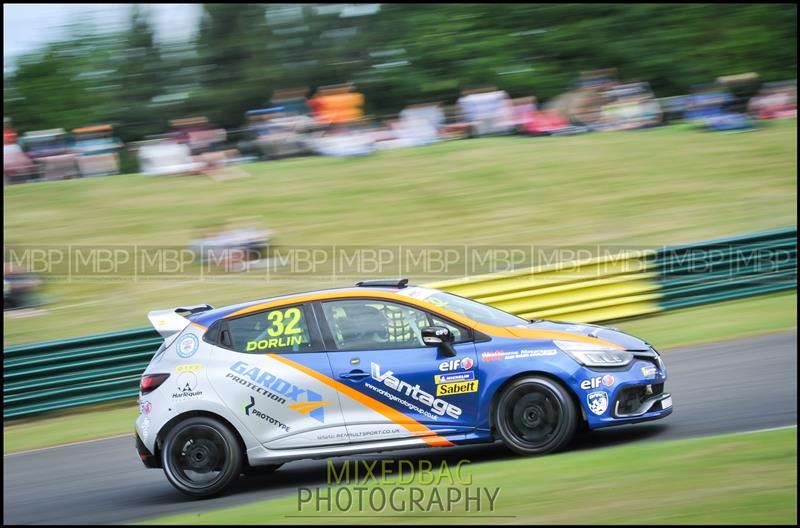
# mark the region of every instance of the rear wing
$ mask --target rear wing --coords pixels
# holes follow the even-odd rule
[[[157,332],[166,339],[177,334],[186,328],[192,322],[185,316],[207,311],[214,308],[207,304],[199,305],[161,310],[155,310],[148,313],[148,319]]]

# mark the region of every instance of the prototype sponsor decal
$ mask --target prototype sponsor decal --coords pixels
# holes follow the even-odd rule
[[[399,379],[393,375],[393,371],[389,370],[382,373],[380,365],[371,361],[371,378],[386,386],[394,392],[403,394],[429,408],[429,412],[406,400],[398,398],[390,392],[378,388],[368,383],[365,386],[382,394],[388,398],[398,402],[412,410],[430,417],[434,420],[446,414],[452,418],[457,419],[462,415],[462,409],[444,400],[439,399],[421,389],[419,384],[413,385]]]
[[[202,369],[203,365],[201,364],[184,364],[178,365],[175,369],[177,373],[190,372],[196,372]]]
[[[461,359],[453,359],[440,363],[438,367],[439,371],[445,372],[457,370],[461,369],[468,370],[472,368],[474,364],[473,359],[468,357]]]
[[[199,346],[199,341],[196,335],[192,334],[186,334],[180,341],[178,344],[177,351],[178,356],[184,358],[188,358],[192,356],[197,350]]]
[[[455,373],[445,374],[438,374],[434,375],[434,380],[436,384],[440,384],[451,383],[474,380],[475,378],[475,371],[468,371],[466,372]]]
[[[588,390],[595,389],[601,386],[610,387],[614,385],[615,379],[613,375],[608,374],[601,377],[600,376],[585,380],[581,381],[580,388],[584,390]]]
[[[474,380],[472,381],[442,384],[436,386],[436,396],[450,396],[476,392],[478,389],[479,381]]]
[[[244,404],[244,411],[246,416],[254,416],[287,432],[291,431],[289,427],[278,420],[260,410],[255,407],[256,403],[254,397],[250,395],[250,402]]]
[[[602,415],[608,409],[608,396],[606,392],[602,391],[597,391],[587,394],[587,400],[588,406],[591,412],[596,415]]]
[[[559,350],[553,349],[523,349],[516,351],[506,351],[500,350],[483,352],[480,358],[484,361],[497,361],[519,359],[524,359],[536,357],[545,357],[557,355]]]
[[[201,397],[204,393],[202,391],[196,390],[197,386],[197,375],[193,372],[181,372],[176,379],[177,391],[172,394],[172,399],[192,399]]]
[[[152,404],[148,401],[143,401],[139,403],[139,414],[145,416],[149,415],[152,409]]]
[[[648,378],[655,377],[657,373],[657,367],[653,366],[649,366],[647,367],[643,367],[641,368],[641,372],[643,376]]]
[[[324,424],[324,407],[331,403],[324,401],[321,395],[309,389],[304,389],[277,376],[259,367],[251,366],[239,360],[230,367],[226,377],[251,389],[273,400],[283,404],[290,400],[296,402],[287,406]]]

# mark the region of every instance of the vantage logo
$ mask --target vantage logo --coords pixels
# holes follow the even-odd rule
[[[413,386],[406,382],[401,380],[394,376],[391,370],[381,373],[381,367],[377,364],[371,361],[371,377],[375,380],[383,384],[387,387],[397,392],[402,393],[430,408],[432,412],[440,416],[447,415],[455,419],[461,418],[462,410],[458,407],[444,400],[436,398],[432,395],[422,390],[418,384]]]

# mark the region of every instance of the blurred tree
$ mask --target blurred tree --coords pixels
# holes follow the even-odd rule
[[[410,103],[438,100],[453,103],[463,88],[493,83],[515,97],[533,94],[543,101],[568,91],[582,70],[615,67],[621,80],[647,80],[659,97],[687,93],[693,84],[711,82],[718,76],[754,71],[765,81],[796,78],[796,4],[233,4],[205,4],[196,40],[184,46],[160,44],[154,37],[146,8],[133,7],[129,26],[124,32],[99,34],[84,23],[63,40],[21,58],[4,77],[6,111],[21,131],[39,128],[69,128],[99,122],[114,122],[126,141],[165,130],[168,118],[204,115],[227,128],[242,124],[244,111],[267,105],[275,89],[307,86],[310,93],[319,86],[353,81],[366,96],[366,111],[375,115],[394,114]]]
[[[245,110],[259,107],[269,100],[272,83],[280,76],[280,64],[271,60],[264,4],[204,4],[196,46],[196,63],[201,66],[200,87],[192,101],[186,107],[193,113],[205,115],[215,123],[228,127],[235,127],[243,122]]]
[[[149,10],[135,3],[131,9],[129,28],[123,38],[123,46],[117,51],[118,63],[116,79],[120,86],[116,93],[118,102],[114,121],[119,124],[118,131],[124,142],[143,138],[147,135],[164,132],[166,122],[158,107],[153,104],[156,97],[164,94],[165,82],[169,77],[157,43],[149,19]]]

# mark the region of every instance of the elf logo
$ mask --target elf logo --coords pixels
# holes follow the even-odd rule
[[[457,370],[461,369],[468,370],[472,368],[474,364],[473,360],[468,357],[461,359],[453,359],[440,363],[438,367],[439,371],[445,372]]]
[[[615,384],[615,379],[611,374],[600,377],[596,377],[589,379],[581,381],[580,386],[581,389],[586,390],[595,389],[601,386],[610,387]]]

